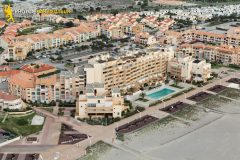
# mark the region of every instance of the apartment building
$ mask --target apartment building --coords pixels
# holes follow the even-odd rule
[[[191,30],[184,31],[182,34],[183,40],[186,42],[198,41],[212,43],[220,44],[229,45],[236,47],[239,47],[240,45],[240,36],[236,34],[222,34],[210,32],[199,30],[193,29],[189,29]]]
[[[62,72],[58,70],[54,67],[46,64],[28,64],[20,68],[20,72],[11,76],[8,81],[9,83],[9,90],[11,94],[18,96],[25,100],[29,102],[33,102],[50,103],[51,101],[62,100],[60,101],[74,102],[79,93],[79,86],[80,80],[78,76],[68,71],[62,71]]]
[[[190,81],[192,80],[197,81],[201,81],[206,82],[209,77],[210,79],[211,75],[211,65],[210,63],[206,63],[206,61],[204,60],[193,59],[191,56],[185,56],[183,57],[175,58],[168,62],[168,67],[167,71],[170,77],[176,79],[183,81]]]
[[[10,94],[6,92],[0,91],[0,111],[3,111],[5,109],[12,109],[10,110],[19,109],[19,110],[23,108],[22,100],[16,96],[12,95],[10,95]]]
[[[156,42],[156,37],[152,35],[151,35],[147,32],[139,32],[141,33],[137,33],[134,37],[134,42],[137,43],[144,45],[147,45],[148,46],[156,43],[157,41]]]
[[[176,51],[176,56],[179,57],[185,56],[189,55],[199,59],[203,59],[207,60],[211,62],[217,62],[225,64],[234,64],[239,65],[240,63],[240,50],[239,48],[235,48],[231,46],[224,45],[216,46],[207,45],[200,43],[196,43],[192,44],[184,43],[186,44],[182,44]]]
[[[98,56],[88,60],[88,65],[85,66],[84,70],[86,74],[86,84],[100,83],[103,84],[108,92],[111,92],[111,89],[114,88],[126,89],[133,86],[137,83],[143,83],[148,81],[154,78],[160,78],[164,79],[166,75],[167,63],[170,60],[174,57],[174,52],[172,48],[165,48],[154,47],[148,48],[144,51],[131,51],[126,53],[121,56],[115,57],[108,54]]]
[[[63,46],[64,45],[71,43],[79,43],[84,42],[92,38],[95,38],[100,35],[100,30],[97,25],[95,25],[91,23],[80,23],[78,27],[66,28],[58,30],[51,34],[42,33],[36,34],[17,36],[16,35],[10,36],[5,35],[0,38],[0,45],[6,49],[7,51],[4,56],[6,59],[21,60],[25,59],[27,55],[30,51],[38,51],[44,49],[49,49]]]
[[[104,85],[105,84],[98,83],[95,83],[91,84],[87,84],[84,94],[79,95],[79,97],[76,102],[76,111],[75,118],[82,118],[97,117],[101,117],[110,116],[114,118],[121,117],[123,111],[129,108],[129,107],[124,105],[124,98],[121,96],[120,91],[118,88],[113,88],[111,91],[111,96],[106,96],[106,91]]]

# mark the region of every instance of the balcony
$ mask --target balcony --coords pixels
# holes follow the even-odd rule
[[[93,113],[93,114],[102,113],[112,113],[113,112],[113,108],[111,107],[96,107],[98,108],[94,107],[95,108],[91,107],[87,107],[86,110],[86,111],[88,114]]]

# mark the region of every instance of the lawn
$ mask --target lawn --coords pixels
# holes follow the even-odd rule
[[[225,89],[222,93],[221,91],[220,95],[235,99],[239,99],[240,97],[240,90],[232,88],[229,88]]]
[[[204,100],[197,104],[203,107],[205,107],[211,109],[219,108],[220,107],[224,105],[222,104],[226,104],[231,102],[231,100],[221,97],[217,96],[212,96]]]
[[[200,110],[197,110],[196,106],[190,106],[192,105],[185,107],[178,111],[174,113],[175,116],[183,118],[189,120],[195,121],[199,119],[197,116],[199,111]]]
[[[33,113],[33,114],[21,117],[11,117],[7,118],[5,122],[3,123],[2,124],[2,119],[0,119],[0,128],[1,128],[7,131],[14,133],[18,135],[26,136],[37,132],[41,131],[43,126],[42,125],[38,126],[31,126],[31,124],[30,124],[32,119],[35,115],[35,113]]]

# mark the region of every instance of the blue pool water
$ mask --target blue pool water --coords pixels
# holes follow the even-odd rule
[[[155,99],[159,99],[172,93],[176,91],[166,88],[163,89],[158,91],[157,91],[153,93],[146,95],[149,96],[151,98]]]

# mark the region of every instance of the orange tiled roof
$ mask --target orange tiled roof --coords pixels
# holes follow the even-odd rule
[[[36,73],[45,71],[50,70],[56,68],[47,64],[38,64],[30,65],[32,64],[28,64],[23,66],[22,65],[21,70],[22,70],[26,72],[32,73]],[[38,67],[35,66],[38,65]]]
[[[1,91],[0,92],[0,99],[7,100],[7,101],[16,100],[19,98],[13,95],[9,95],[11,94]]]
[[[35,79],[34,75],[30,74],[26,72],[20,71],[19,73],[14,75],[10,77],[9,82],[11,84],[16,85],[22,88],[34,88],[35,86]]]
[[[14,75],[19,73],[21,71],[17,70],[10,70],[6,71],[0,71],[0,77],[10,77]]]

